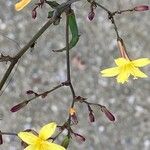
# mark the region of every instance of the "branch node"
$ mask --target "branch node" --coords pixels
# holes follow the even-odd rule
[[[6,64],[9,60],[11,63],[14,59],[14,58],[8,55],[5,55],[1,53],[0,56],[0,62],[6,62]]]

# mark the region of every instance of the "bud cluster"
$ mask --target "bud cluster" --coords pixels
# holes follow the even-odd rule
[[[87,99],[85,99],[81,101],[79,100],[78,99],[79,102],[84,103],[87,105],[89,113],[89,118],[90,122],[95,122],[95,117],[92,109],[91,106],[96,106],[100,108],[100,109],[106,116],[110,121],[115,121],[115,117],[114,116],[105,106],[95,103],[91,103],[87,101],[85,100]]]

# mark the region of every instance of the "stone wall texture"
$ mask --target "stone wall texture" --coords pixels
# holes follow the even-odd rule
[[[99,75],[99,71],[105,68],[113,66],[114,58],[118,58],[118,50],[116,44],[116,35],[112,25],[108,19],[107,14],[100,8],[96,8],[96,16],[92,22],[87,21],[87,15],[89,11],[89,4],[83,0],[73,5],[77,18],[80,35],[80,39],[76,47],[71,50],[71,74],[74,87],[77,94],[88,98],[88,101],[105,105],[111,110],[116,117],[115,123],[110,122],[98,108],[94,107],[93,109],[96,121],[93,124],[89,123],[87,109],[85,105],[77,105],[79,120],[79,124],[73,129],[86,137],[86,141],[81,144],[74,140],[71,143],[68,149],[73,150],[150,150],[150,78],[134,80],[130,80],[125,85],[117,84],[115,78],[104,78]],[[0,98],[0,130],[5,131],[17,132],[29,128],[33,128],[37,130],[42,126],[48,122],[55,121],[61,124],[67,117],[67,111],[71,102],[71,94],[69,88],[61,88],[50,94],[44,99],[37,99],[21,110],[16,113],[12,113],[9,111],[11,107],[20,102],[25,98],[27,98],[26,91],[30,89],[40,92],[50,89],[66,79],[66,74],[65,53],[54,53],[50,50],[63,47],[65,43],[65,16],[63,13],[60,25],[56,26],[51,26],[39,39],[34,49],[32,49],[21,58],[17,67],[11,75],[11,80]],[[38,0],[33,0],[29,6],[19,12],[14,11],[14,5],[18,0],[0,0],[0,52],[4,54],[14,55],[19,51],[20,47],[23,47],[47,20],[48,7],[46,6],[38,10],[38,16],[35,20],[31,18],[31,10],[34,4]],[[130,56],[133,59],[144,57],[150,57],[150,11],[140,13],[138,12],[127,13],[120,15],[116,15],[116,22],[119,32],[125,43]],[[119,10],[133,7],[140,4],[145,4],[150,5],[150,0],[97,0],[102,4],[111,10]],[[21,150],[21,146],[19,141],[16,137],[10,136],[4,136],[4,143],[0,148],[2,150]],[[9,63],[0,63],[0,79],[2,77],[7,68]],[[150,66],[143,68],[144,72],[150,76]],[[18,42],[16,43],[9,39],[10,38]],[[62,141],[62,136],[58,139]]]

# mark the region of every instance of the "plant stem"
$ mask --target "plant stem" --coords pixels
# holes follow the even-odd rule
[[[45,92],[39,94],[32,98],[26,101],[31,101],[45,94],[48,94],[54,91],[63,86],[65,85],[62,84],[60,84],[51,89]]]
[[[105,7],[97,2],[94,1],[95,4],[100,7],[108,13],[110,13],[112,12]]]
[[[56,21],[54,20],[57,20],[58,16],[59,18],[62,13],[63,12],[73,3],[78,2],[76,1],[81,1],[79,0],[72,0],[68,1],[64,3],[63,3],[57,7],[56,8],[54,11],[53,16],[49,21],[48,19],[48,22],[39,30],[27,44],[15,55],[13,60],[9,66],[2,79],[0,83],[0,92],[3,87],[11,72],[18,61],[30,47],[36,40],[37,42],[37,40],[52,23]]]
[[[23,55],[30,47],[44,32],[54,21],[54,19],[51,19],[39,30],[27,44],[14,56],[14,58],[9,67],[5,73],[0,83],[0,91],[3,87],[3,86],[8,78],[11,72],[18,61]]]
[[[70,14],[66,13],[66,56],[67,70],[67,77],[68,85],[70,88],[72,93],[73,99],[75,98],[75,94],[73,86],[71,82],[70,69],[70,58],[69,43],[69,28],[68,15]]]
[[[75,99],[75,92],[71,81],[70,70],[70,58],[69,43],[69,20],[68,22],[69,9],[66,13],[66,56],[67,70],[67,79],[68,85],[70,89],[72,94],[72,98],[74,98],[72,100],[71,107],[74,107]],[[71,127],[71,117],[69,113],[69,117],[67,123],[68,121],[68,137],[70,137],[71,130],[70,125]]]
[[[69,45],[69,28],[68,15],[66,15],[66,56],[67,70],[67,80],[69,83],[69,85],[71,81],[70,74],[70,58]]]
[[[0,132],[1,135],[8,135],[17,136],[17,133],[5,132]]]

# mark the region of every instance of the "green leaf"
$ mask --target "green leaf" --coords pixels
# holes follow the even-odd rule
[[[62,142],[61,145],[62,146],[67,149],[69,145],[70,141],[70,139],[67,135]]]
[[[59,4],[55,1],[46,1],[46,2],[51,8],[55,9]]]
[[[70,14],[67,16],[68,18],[69,27],[72,37],[69,43],[69,49],[72,49],[77,43],[79,39],[78,28],[76,21],[76,19],[73,9]],[[52,50],[55,52],[61,52],[67,49],[66,48],[65,46],[64,48],[57,50]]]
[[[54,11],[49,11],[48,14],[48,18],[54,17],[53,16]]]

